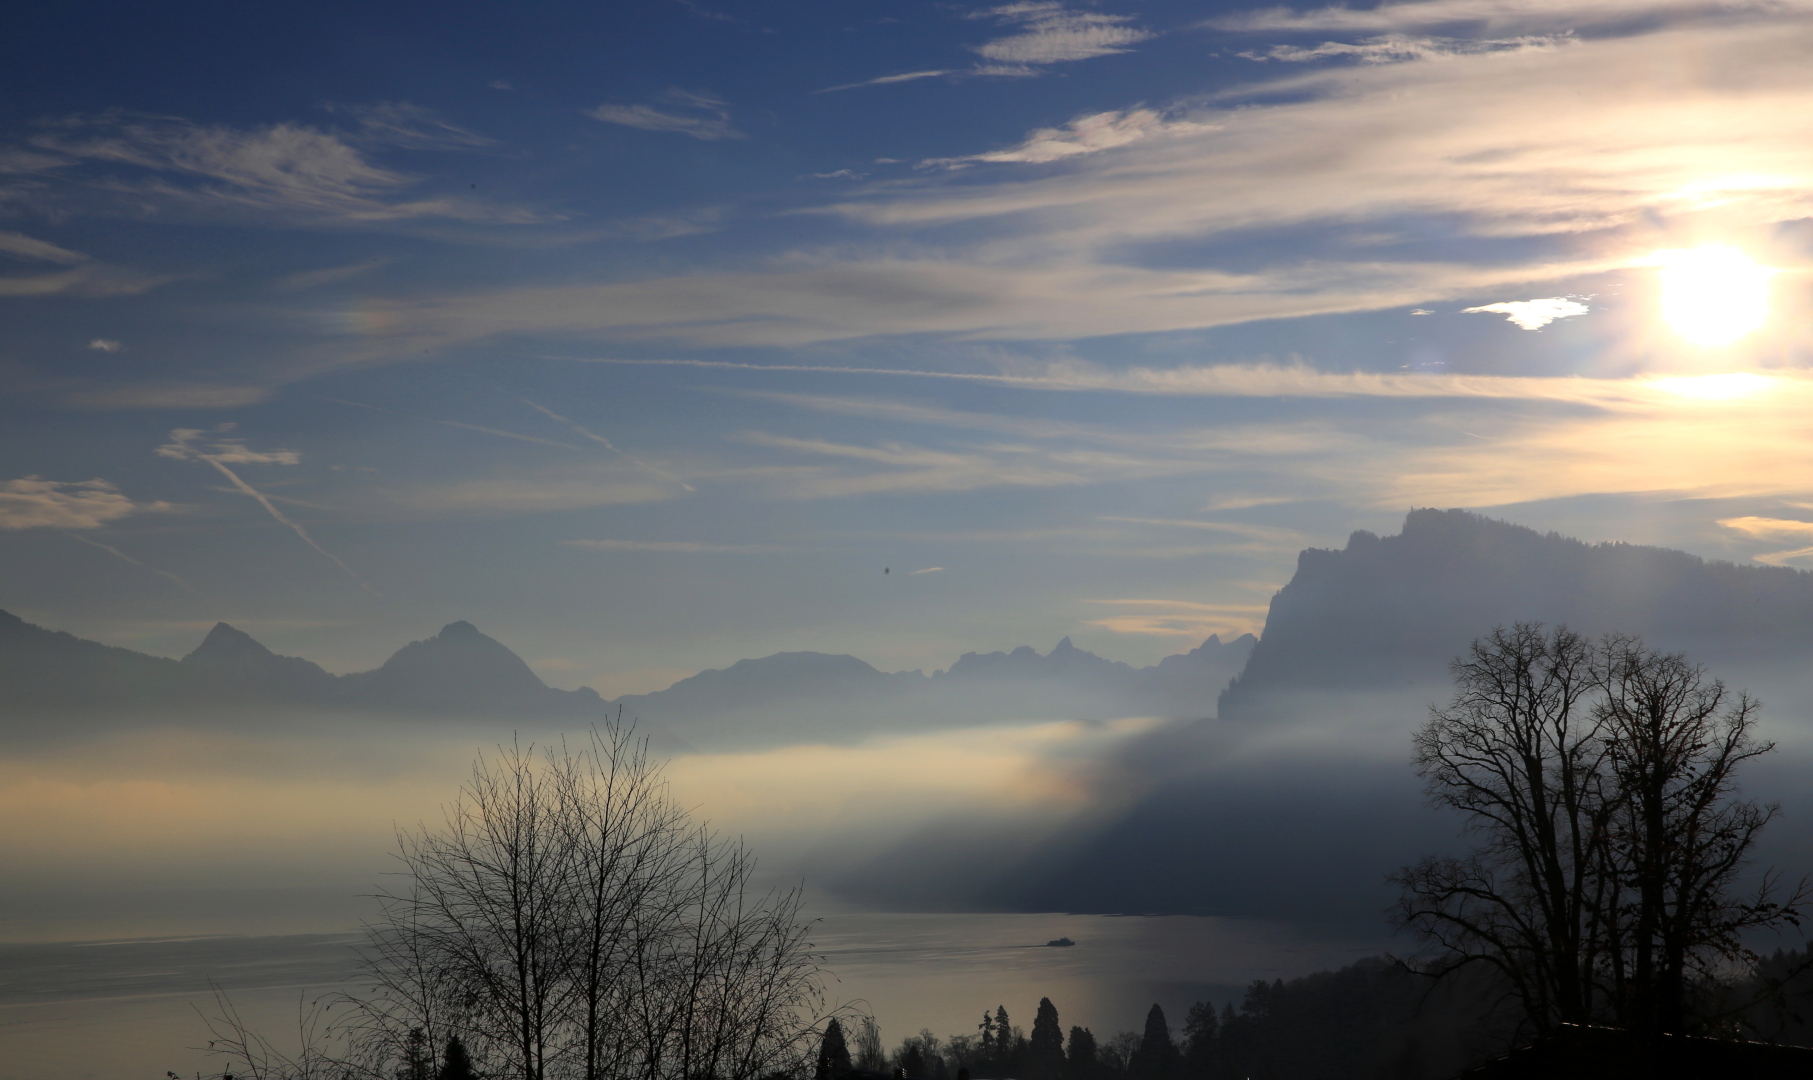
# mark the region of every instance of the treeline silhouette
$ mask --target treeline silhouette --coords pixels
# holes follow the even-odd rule
[[[1048,997],[1040,1000],[1030,1032],[1015,1024],[1004,1006],[984,1014],[975,1031],[939,1037],[924,1028],[887,1051],[873,1019],[829,1024],[820,1053],[820,1077],[877,1080],[900,1068],[912,1080],[958,1080],[962,1070],[970,1077],[1027,1080],[1442,1080],[1505,1051],[1518,1039],[1519,1010],[1483,972],[1462,972],[1437,982],[1385,957],[1371,957],[1339,969],[1286,980],[1253,981],[1237,1004],[1200,1001],[1189,1008],[1176,1028],[1157,1003],[1150,1006],[1143,1029],[1099,1037],[1087,1026],[1062,1027],[1058,1010]],[[1812,949],[1776,951],[1747,976],[1723,987],[1727,1014],[1721,1026],[1729,1036],[1794,1045],[1813,1045],[1813,953]]]

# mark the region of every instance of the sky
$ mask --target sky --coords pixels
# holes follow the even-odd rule
[[[1813,8],[1798,0],[1415,0],[1370,8],[1066,0],[979,3],[627,0],[606,4],[35,5],[0,43],[0,607],[52,628],[164,655],[185,654],[218,619],[339,672],[372,668],[403,643],[465,618],[519,652],[550,685],[648,693],[696,671],[788,649],[852,653],[887,670],[944,668],[960,654],[1058,641],[1138,664],[1260,626],[1304,546],[1340,546],[1354,528],[1390,534],[1412,506],[1463,507],[1584,538],[1667,544],[1711,557],[1813,566],[1808,293],[1813,177]]]

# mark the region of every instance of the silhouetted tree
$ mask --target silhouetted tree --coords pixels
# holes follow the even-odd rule
[[[854,1063],[856,1068],[879,1073],[889,1067],[878,1024],[872,1016],[864,1016],[860,1020],[855,1040]]]
[[[1062,1031],[1057,1010],[1049,998],[1041,998],[1039,1004],[1028,1045],[1024,1072],[1032,1080],[1059,1080],[1065,1063]]]
[[[279,1052],[225,1008],[215,1048],[268,1080],[338,1076],[414,1078],[429,1048],[457,1035],[471,1071],[511,1080],[634,1078],[638,1080],[757,1080],[779,1071],[806,1072],[817,1044],[818,968],[808,949],[798,890],[750,896],[754,861],[748,850],[695,824],[669,794],[643,740],[613,724],[578,751],[508,748],[480,760],[439,828],[422,827],[399,834],[402,887],[386,895],[363,957],[369,996],[340,995],[340,1011],[320,1039],[305,1037],[301,1058]]]
[[[1142,1041],[1139,1032],[1122,1031],[1109,1038],[1105,1043],[1098,1043],[1098,1057],[1105,1075],[1110,1077],[1121,1078],[1131,1075],[1133,1062]]]
[[[996,1030],[993,1015],[985,1010],[978,1026],[978,1040],[975,1052],[981,1061],[988,1061],[994,1059],[997,1055]]]
[[[928,1029],[922,1029],[919,1033],[905,1037],[893,1057],[894,1064],[907,1072],[908,1076],[928,1080],[935,1080],[946,1073],[942,1051],[942,1041]]]
[[[1216,1065],[1220,1024],[1216,1010],[1212,1002],[1200,1001],[1192,1005],[1187,1012],[1184,1030],[1185,1041],[1181,1057],[1181,1072],[1192,1080],[1204,1080],[1214,1075]]]
[[[1757,741],[1750,732],[1759,718],[1759,703],[1742,692],[1733,699],[1722,684],[1680,655],[1655,652],[1633,636],[1608,637],[1596,665],[1603,696],[1595,709],[1604,726],[1617,793],[1611,823],[1614,884],[1618,901],[1613,924],[1612,982],[1624,1023],[1641,1031],[1687,1031],[1693,1008],[1719,979],[1720,967],[1736,961],[1753,968],[1760,959],[1741,940],[1749,931],[1798,921],[1798,907],[1808,896],[1805,880],[1786,901],[1776,901],[1768,877],[1755,895],[1739,899],[1732,892],[1758,836],[1779,810],[1777,805],[1737,800],[1735,772],[1744,762],[1773,750],[1775,743]]]
[[[1779,900],[1773,874],[1747,899],[1733,896],[1737,877],[1775,808],[1735,798],[1737,767],[1774,747],[1753,737],[1758,705],[1745,694],[1735,696],[1683,657],[1649,650],[1636,638],[1614,635],[1594,644],[1568,630],[1526,623],[1482,637],[1452,667],[1457,695],[1415,736],[1416,765],[1432,801],[1462,811],[1479,844],[1468,858],[1431,857],[1394,875],[1404,890],[1397,918],[1440,950],[1428,971],[1439,976],[1476,963],[1491,966],[1505,979],[1536,1033],[1563,1023],[1610,1022],[1647,1031],[1685,1031],[1692,1026],[1692,997],[1711,982],[1719,966],[1756,960],[1741,941],[1746,931],[1795,922],[1806,886]]]
[[[465,1046],[457,1036],[450,1036],[445,1047],[442,1064],[437,1076],[437,1080],[478,1080]]]
[[[1067,1080],[1097,1080],[1101,1071],[1096,1041],[1090,1029],[1074,1025],[1070,1030],[1063,1077]]]
[[[828,1062],[834,1076],[840,1076],[853,1068],[852,1059],[843,1028],[838,1018],[834,1017],[827,1023],[821,1044],[819,1058]]]
[[[1174,1076],[1178,1055],[1162,1008],[1155,1002],[1147,1014],[1143,1036],[1130,1064],[1129,1074],[1135,1080],[1167,1080]]]
[[[411,1028],[405,1040],[402,1063],[395,1073],[396,1080],[435,1080],[434,1056],[425,1032],[420,1026]]]

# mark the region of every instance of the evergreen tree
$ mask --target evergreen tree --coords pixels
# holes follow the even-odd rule
[[[995,1027],[992,1015],[985,1010],[981,1023],[978,1025],[979,1037],[978,1054],[981,1061],[985,1062],[993,1060],[997,1054],[995,1035]]]
[[[1027,1051],[1025,1074],[1032,1080],[1058,1080],[1063,1071],[1064,1063],[1063,1033],[1060,1025],[1058,1012],[1048,997],[1040,999]]]
[[[1161,1007],[1155,1002],[1146,1018],[1145,1029],[1138,1048],[1134,1053],[1129,1072],[1133,1080],[1172,1080],[1175,1073],[1178,1055],[1170,1034],[1169,1027]]]
[[[1012,1029],[1008,1014],[1003,1005],[998,1005],[994,1018],[995,1040],[995,1061],[998,1071],[1011,1071],[1011,1061],[1014,1049],[1014,1042]]]
[[[1182,1056],[1182,1071],[1189,1080],[1206,1080],[1214,1074],[1217,1058],[1220,1024],[1215,1008],[1211,1002],[1199,1001],[1189,1008],[1184,1029],[1185,1041]]]
[[[436,1080],[478,1080],[468,1053],[458,1036],[451,1036],[447,1042],[443,1057],[443,1062]]]
[[[820,1051],[820,1059],[828,1062],[833,1076],[840,1076],[850,1071],[853,1066],[845,1035],[840,1021],[834,1017],[827,1024]]]
[[[1074,1025],[1070,1030],[1067,1055],[1065,1061],[1064,1080],[1096,1080],[1100,1073],[1096,1040],[1090,1029]]]
[[[422,1027],[411,1027],[405,1041],[402,1064],[395,1073],[396,1080],[434,1080],[434,1066],[433,1055]]]

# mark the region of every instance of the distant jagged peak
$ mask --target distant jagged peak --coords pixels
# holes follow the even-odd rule
[[[274,656],[271,650],[246,633],[223,621],[216,623],[199,645],[182,659],[183,663],[193,665],[221,661],[231,661]]]

